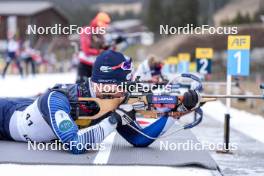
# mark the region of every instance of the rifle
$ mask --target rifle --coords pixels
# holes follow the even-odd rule
[[[132,105],[137,113],[142,115],[148,118],[157,118],[163,115],[172,116],[170,117],[178,118],[183,115],[188,114],[185,112],[179,112],[175,109],[183,100],[183,96],[178,96],[171,94],[162,94],[158,95],[151,93],[148,93],[135,96],[130,94],[124,97],[118,98],[107,99],[93,98],[89,98],[81,97],[78,99],[78,103],[82,104],[96,104],[96,107],[101,107],[97,111],[97,113],[89,116],[85,115],[86,116],[79,116],[76,122],[79,126],[85,126],[89,124],[91,120],[94,120],[100,118],[106,114],[113,111],[118,108],[119,105],[124,103]],[[161,105],[170,108],[174,110],[167,112],[161,112],[157,110]],[[215,98],[203,98],[200,102],[200,106],[207,102],[211,101],[215,101]],[[196,110],[192,108],[188,113],[194,111]],[[195,120],[199,121],[202,119],[197,119]],[[91,108],[93,107],[88,107]]]
[[[110,112],[114,111],[120,104],[124,103],[131,104],[137,112],[145,117],[153,118],[157,118],[164,114],[156,110],[156,104],[168,105],[173,109],[172,104],[177,105],[183,101],[183,96],[171,93],[167,93],[155,95],[154,93],[141,93],[140,95],[136,95],[130,94],[125,97],[108,99],[93,98],[89,98],[81,97],[78,99],[78,103],[82,104],[83,103],[88,103],[92,102],[96,104],[99,108],[96,114],[88,116],[79,116],[76,121],[79,125],[83,126],[91,120],[97,119]],[[208,102],[216,100],[220,98],[235,98],[258,99],[264,99],[264,92],[263,95],[215,95],[201,94],[201,98],[199,107]],[[179,118],[181,116],[185,113],[175,111],[171,111],[166,113],[168,115],[175,118]],[[260,89],[264,89],[264,84],[260,85]]]

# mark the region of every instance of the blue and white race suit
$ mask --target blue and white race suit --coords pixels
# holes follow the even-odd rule
[[[77,99],[79,84],[72,84],[70,85],[60,85],[56,87],[66,87],[69,91],[70,96],[66,96],[64,93],[52,89],[47,91],[39,97],[35,99],[23,98],[0,98],[0,136],[6,139],[18,141],[27,141],[46,142],[58,139],[63,143],[70,144],[70,151],[77,154],[85,151],[86,147],[79,149],[77,144],[82,144],[82,146],[92,145],[101,143],[110,133],[117,129],[118,133],[134,146],[144,147],[150,145],[155,139],[150,139],[132,129],[126,125],[117,127],[116,123],[111,122],[110,117],[106,117],[89,127],[81,129],[79,129],[70,114],[71,110],[70,99]],[[160,118],[145,128],[142,128],[136,121],[131,124],[140,131],[152,137],[158,137],[169,129],[174,123],[173,118],[165,116]],[[95,97],[95,96],[88,83],[87,87],[89,91],[90,97]]]

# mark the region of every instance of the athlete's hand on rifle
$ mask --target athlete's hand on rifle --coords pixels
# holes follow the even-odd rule
[[[183,101],[182,103],[183,105],[187,110],[191,110],[199,106],[200,102],[200,96],[196,91],[192,90],[188,90],[188,92],[185,92],[183,97]]]
[[[122,104],[112,113],[112,117],[114,117],[117,121],[119,126],[120,125],[126,125],[130,123],[135,120],[135,112],[136,114],[135,110],[134,110],[132,105],[128,104]]]

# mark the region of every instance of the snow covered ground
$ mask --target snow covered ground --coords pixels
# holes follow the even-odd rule
[[[263,143],[264,143],[264,137],[263,133],[264,123],[264,118],[261,116],[252,114],[245,111],[232,108],[231,108],[230,112],[231,120],[231,127],[236,130],[244,134],[245,135],[250,137]],[[224,114],[226,113],[227,109],[225,105],[222,102],[218,101],[214,101],[216,102],[212,102],[205,104],[203,108],[204,114],[222,123],[224,123]]]
[[[259,116],[253,115],[246,112],[235,110],[237,109],[231,109],[231,115],[232,117],[230,121],[231,122],[230,139],[230,146],[236,146],[236,149],[232,150],[231,153],[227,154],[220,153],[215,150],[210,150],[209,152],[220,168],[221,172],[224,176],[263,176],[264,170],[264,144],[262,140],[263,129],[261,133],[261,129],[263,128],[263,118]],[[211,103],[207,105],[203,108],[204,110],[205,116],[201,124],[195,128],[191,129],[201,143],[214,144],[219,144],[223,145],[224,137],[224,127],[223,123],[225,106],[219,102]]]
[[[48,88],[52,88],[55,84],[60,83],[74,83],[76,79],[76,73],[65,73],[63,74],[39,74],[39,75],[22,78],[20,76],[14,75],[7,75],[5,79],[4,80],[1,76],[0,79],[0,97],[27,97],[36,95],[43,92]]]

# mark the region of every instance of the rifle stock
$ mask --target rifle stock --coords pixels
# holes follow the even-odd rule
[[[124,99],[123,97],[121,98],[106,99],[94,98],[87,98],[82,97],[78,98],[78,101],[91,101],[96,103],[100,108],[99,112],[96,114],[92,116],[81,116],[77,119],[88,119],[93,120],[101,117],[107,113],[114,110],[115,109],[121,104]]]
[[[113,111],[124,101],[124,97],[118,98],[107,99],[93,98],[86,98],[82,97],[78,99],[80,102],[83,101],[92,101],[96,103],[100,108],[99,112],[96,114],[92,116],[79,116],[78,119],[79,121],[86,120],[92,120],[97,119],[101,117],[107,113]],[[145,105],[145,108],[149,103],[146,96],[140,96],[136,97],[129,97],[126,103],[128,104],[141,103]],[[137,110],[137,113],[139,113],[147,117],[153,118],[157,118],[160,114],[160,113],[154,110],[150,110],[144,109],[146,110]],[[216,98],[202,98],[201,103],[203,103],[216,100]],[[170,112],[172,113],[168,113],[172,116],[178,116],[183,114],[176,112]],[[183,97],[181,96],[178,97],[179,101],[182,101]]]

